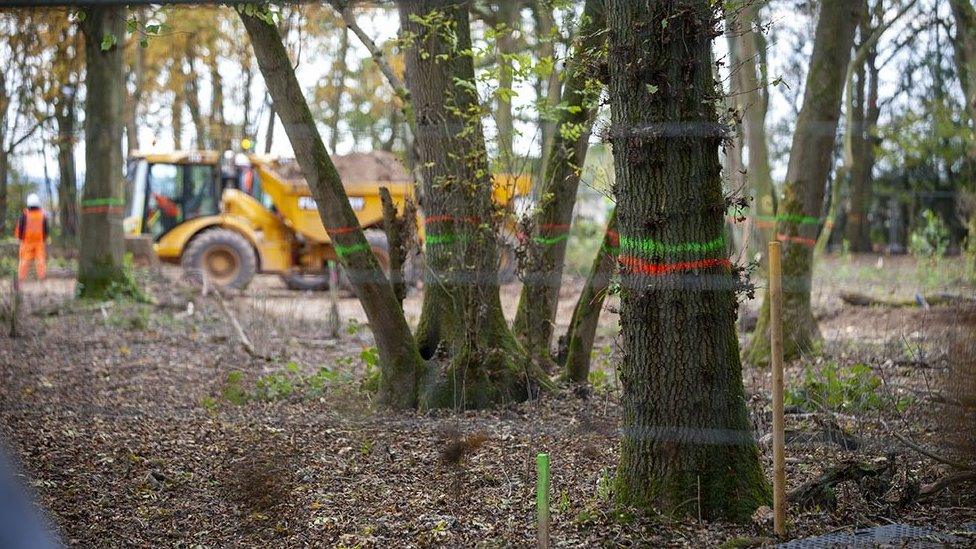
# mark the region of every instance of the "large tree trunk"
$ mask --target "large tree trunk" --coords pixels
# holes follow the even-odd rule
[[[672,2],[613,0],[607,2],[610,33],[610,94],[618,224],[620,234],[622,357],[621,366],[623,419],[617,490],[619,503],[679,514],[747,521],[758,506],[768,503],[769,496],[746,408],[735,325],[736,303],[724,235],[726,202],[723,194],[719,150],[724,133],[714,106],[716,86],[711,66],[714,17],[710,0],[683,0]]]
[[[787,172],[784,199],[780,205],[776,232],[777,238],[783,240],[783,322],[785,327],[784,354],[788,360],[808,350],[821,335],[811,308],[811,281],[813,265],[813,253],[823,207],[825,189],[831,163],[847,70],[850,62],[855,30],[863,10],[863,3],[846,0],[823,0],[817,25],[814,46],[806,81],[803,103],[796,125]],[[748,360],[753,364],[768,363],[770,350],[769,337],[769,297],[766,291],[757,326],[749,345]]]
[[[602,244],[592,266],[583,290],[578,299],[566,334],[563,340],[565,348],[561,357],[563,366],[562,380],[573,383],[587,383],[590,371],[591,355],[600,316],[613,274],[615,273],[619,248],[619,238],[617,232],[616,209],[611,214]]]
[[[122,146],[124,94],[125,90],[123,41],[125,34],[126,8],[118,7],[90,7],[82,24],[85,40],[87,98],[85,115],[86,157],[85,183],[82,204],[82,220],[80,230],[80,255],[78,280],[79,296],[99,299],[129,290],[128,283],[123,265],[124,241],[122,222],[124,199]],[[104,35],[114,35],[119,42],[104,51],[101,46]]]
[[[561,110],[541,189],[539,193],[540,203],[533,220],[533,231],[527,244],[528,251],[522,290],[513,328],[520,340],[533,356],[548,358],[562,277],[567,242],[581,174],[585,160],[600,87],[593,84],[596,76],[591,68],[600,62],[599,53],[606,39],[605,29],[606,21],[602,0],[586,0],[579,42],[568,70],[563,97],[567,103],[567,108]]]
[[[251,39],[259,66],[302,171],[311,188],[320,214],[355,292],[367,315],[380,357],[380,402],[386,406],[402,409],[415,407],[417,400],[417,383],[424,370],[422,360],[400,306],[392,289],[360,228],[339,176],[320,136],[277,28],[257,18],[240,13],[240,17]]]
[[[345,91],[345,81],[349,72],[346,60],[349,47],[349,31],[348,27],[343,27],[341,35],[339,48],[337,52],[333,69],[334,81],[333,85],[334,89],[334,95],[330,104],[330,119],[329,123],[330,133],[329,137],[330,141],[329,149],[332,154],[336,154],[336,150],[339,142],[339,126],[341,118],[343,96]]]
[[[402,0],[398,5],[403,36],[413,37],[405,51],[406,73],[416,126],[415,145],[422,189],[422,207],[427,217],[425,291],[417,338],[423,356],[435,358],[423,401],[427,407],[476,408],[502,402],[525,400],[545,377],[528,359],[504,320],[498,291],[496,234],[493,225],[492,182],[481,124],[481,112],[474,83],[474,70],[472,56],[464,54],[471,46],[467,3],[459,0]]]
[[[74,154],[76,114],[74,92],[60,93],[55,110],[55,118],[58,130],[57,149],[59,172],[58,197],[59,207],[59,216],[62,233],[69,238],[77,235],[78,227],[77,194],[77,180]]]

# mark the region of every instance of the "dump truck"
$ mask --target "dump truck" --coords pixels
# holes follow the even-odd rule
[[[296,162],[267,156],[197,151],[158,153],[133,152],[127,160],[125,230],[127,237],[151,240],[159,261],[182,265],[187,278],[229,288],[245,289],[257,273],[279,274],[289,289],[316,290],[328,288],[327,265],[338,259],[308,186]],[[414,185],[408,173],[392,153],[374,152],[333,157],[348,198],[375,256],[386,271],[389,267],[389,245],[384,231],[380,188],[386,186],[401,215],[406,201],[414,196]],[[527,176],[496,175],[492,198],[504,207],[528,199],[531,185]],[[500,263],[500,279],[504,282],[515,277],[515,257],[511,246],[504,246]],[[407,280],[419,278],[421,258],[413,258],[405,268]],[[419,237],[423,239],[422,215],[418,214]]]

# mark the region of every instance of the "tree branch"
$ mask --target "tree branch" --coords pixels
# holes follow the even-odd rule
[[[47,122],[53,118],[53,115],[47,115],[36,123],[33,127],[18,139],[10,144],[5,151],[6,154],[12,154],[14,149],[32,136],[35,132]]]

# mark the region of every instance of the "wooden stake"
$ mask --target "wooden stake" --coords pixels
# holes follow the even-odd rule
[[[772,382],[773,492],[774,500],[774,530],[777,536],[786,536],[786,528],[785,451],[784,388],[782,310],[783,300],[782,289],[781,246],[780,242],[769,242],[768,249],[770,309],[770,323]]]
[[[338,302],[339,298],[339,284],[338,267],[335,261],[328,261],[329,273],[329,286],[330,306],[329,323],[328,321],[329,334],[332,339],[338,339],[341,325],[341,321]]]
[[[550,546],[549,529],[550,524],[549,493],[550,489],[549,466],[549,455],[541,452],[537,457],[537,508],[538,528],[537,547],[541,549],[548,549]]]

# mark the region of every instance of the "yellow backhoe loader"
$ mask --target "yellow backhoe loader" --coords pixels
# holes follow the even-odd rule
[[[205,277],[209,283],[228,288],[246,288],[257,272],[279,274],[290,289],[315,290],[328,288],[327,263],[337,258],[308,187],[296,163],[265,156],[201,151],[158,153],[131,153],[127,167],[126,214],[124,226],[127,237],[150,238],[159,260],[182,265],[187,276],[198,281]],[[389,266],[388,244],[382,228],[383,219],[379,188],[387,187],[399,211],[413,194],[413,181],[391,153],[377,152],[334,157],[351,205],[373,250],[384,269]],[[496,203],[507,206],[529,200],[530,178],[496,175],[493,195]],[[500,261],[500,280],[505,283],[515,277],[515,258],[511,247],[504,247]],[[404,273],[408,280],[419,278],[418,262],[411,262]],[[419,236],[423,238],[422,218],[418,217]]]

